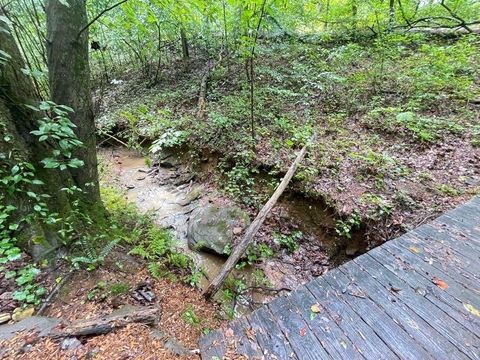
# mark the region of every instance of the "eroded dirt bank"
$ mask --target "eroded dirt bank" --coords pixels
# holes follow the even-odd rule
[[[236,272],[235,277],[244,282],[246,287],[253,286],[251,276],[258,276],[258,269],[263,272],[262,286],[250,291],[243,289],[236,300],[247,307],[237,306],[238,311],[245,312],[278,293],[275,291],[264,291],[260,288],[279,289],[293,289],[315,276],[318,276],[352,256],[365,251],[366,247],[359,233],[347,242],[336,235],[334,229],[336,221],[331,210],[324,203],[302,197],[293,193],[286,193],[271,213],[254,240],[257,246],[263,246],[264,251],[257,254],[243,270]],[[124,191],[129,200],[133,201],[141,211],[152,213],[160,226],[172,229],[177,240],[177,246],[194,259],[197,266],[202,269],[205,275],[199,285],[202,290],[218,272],[224,261],[224,257],[190,249],[188,245],[187,230],[191,215],[194,210],[212,203],[222,206],[232,205],[232,201],[225,197],[216,186],[213,166],[204,165],[197,169],[188,162],[188,155],[165,155],[154,162],[153,167],[148,167],[146,158],[136,151],[123,148],[105,148],[100,151],[100,155],[107,168],[109,183]],[[290,249],[278,245],[278,238],[292,240]],[[247,207],[251,220],[256,214],[257,210]]]

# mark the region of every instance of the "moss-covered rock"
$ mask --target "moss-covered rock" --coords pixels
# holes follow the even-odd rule
[[[196,209],[189,220],[188,230],[187,234],[189,247],[196,250],[210,252],[222,255],[228,255],[227,249],[231,247],[234,235],[244,229],[251,223],[247,213],[241,209],[235,206],[230,206],[208,205],[208,206]]]

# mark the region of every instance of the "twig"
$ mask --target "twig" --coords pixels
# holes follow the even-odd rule
[[[70,279],[73,274],[73,272],[69,272],[67,275],[62,278],[62,279],[55,287],[48,296],[39,309],[36,314],[37,315],[39,316],[43,314],[48,307],[50,306],[53,299],[58,293],[65,283]]]

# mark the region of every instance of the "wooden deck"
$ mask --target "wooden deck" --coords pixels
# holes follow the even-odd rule
[[[277,298],[248,316],[231,322],[226,330],[215,331],[199,340],[202,359],[238,358],[240,354],[251,359],[430,359],[480,359],[480,196],[471,201],[412,231],[394,240],[390,241],[310,282],[288,296]]]

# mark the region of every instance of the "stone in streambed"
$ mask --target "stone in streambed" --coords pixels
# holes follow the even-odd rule
[[[234,228],[237,233],[239,228],[243,230],[251,223],[247,213],[241,209],[235,206],[221,205],[206,205],[208,206],[197,208],[193,213],[189,220],[187,235],[189,248],[197,250],[209,252],[221,255],[225,255],[225,249],[232,245],[234,234]]]

